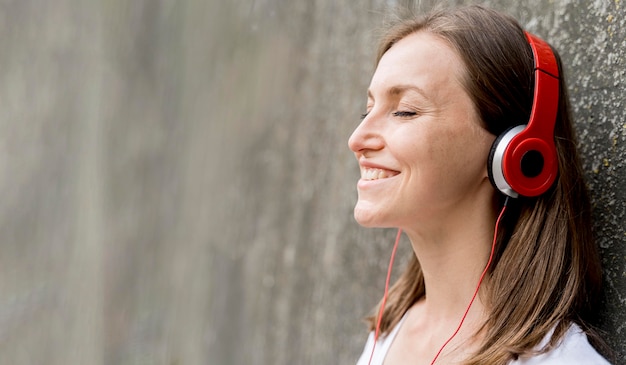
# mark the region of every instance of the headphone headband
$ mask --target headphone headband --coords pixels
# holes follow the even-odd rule
[[[542,138],[554,145],[553,141],[554,135],[554,127],[556,120],[558,110],[559,92],[559,72],[556,58],[549,44],[537,37],[527,32],[526,36],[533,51],[534,59],[534,68],[535,80],[533,104],[529,121],[525,131],[532,131],[532,135]]]

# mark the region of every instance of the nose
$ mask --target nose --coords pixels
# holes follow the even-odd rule
[[[376,122],[371,112],[365,117],[353,132],[348,141],[349,148],[356,153],[368,150],[379,150],[383,148],[384,142],[380,129]]]

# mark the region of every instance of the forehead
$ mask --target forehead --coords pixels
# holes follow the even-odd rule
[[[399,84],[404,85],[413,85],[421,89],[426,93],[435,96],[439,94],[447,94],[449,88],[459,88],[466,71],[464,65],[456,51],[452,49],[448,43],[442,39],[427,32],[418,32],[407,36],[393,45],[381,58],[371,82],[370,89],[387,89]]]

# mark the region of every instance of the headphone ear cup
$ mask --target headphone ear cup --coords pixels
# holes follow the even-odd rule
[[[517,199],[519,195],[509,184],[503,168],[503,161],[504,157],[508,152],[509,145],[512,139],[522,131],[523,131],[526,125],[518,125],[507,129],[496,138],[493,143],[489,153],[487,166],[489,179],[493,186],[499,191],[504,194]]]

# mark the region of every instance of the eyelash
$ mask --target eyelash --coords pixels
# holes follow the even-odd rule
[[[403,118],[407,118],[416,116],[417,114],[416,112],[406,111],[397,111],[391,114],[394,115],[392,116]],[[365,114],[361,114],[360,118],[361,120],[365,119],[368,115],[370,113],[363,113]]]
[[[396,117],[412,117],[417,115],[417,113],[416,112],[408,111],[398,111],[391,114]]]

